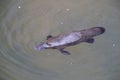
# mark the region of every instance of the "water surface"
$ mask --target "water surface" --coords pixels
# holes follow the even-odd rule
[[[61,1],[53,0],[1,0],[0,3],[0,80],[119,80],[120,78],[120,41],[120,31],[119,33],[120,27],[120,0],[59,0]],[[103,34],[95,38],[94,44],[84,43],[65,49],[71,52],[71,56],[62,55],[59,51],[55,50],[51,50],[35,51],[33,48],[35,45],[46,39],[46,36],[50,34],[54,36],[64,32],[75,30],[79,30],[92,27],[94,26],[102,26],[106,28],[106,32]]]

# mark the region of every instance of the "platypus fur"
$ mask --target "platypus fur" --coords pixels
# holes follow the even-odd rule
[[[36,50],[51,49],[56,49],[60,51],[62,53],[66,55],[70,55],[70,52],[69,52],[65,50],[64,49],[69,46],[72,46],[78,44],[82,42],[93,43],[94,42],[94,38],[92,38],[98,35],[103,34],[105,32],[105,28],[101,27],[92,27],[92,28],[81,30],[69,32],[64,33],[60,34],[57,36],[53,36],[49,35],[46,37],[46,41],[45,41],[38,45],[33,48]]]

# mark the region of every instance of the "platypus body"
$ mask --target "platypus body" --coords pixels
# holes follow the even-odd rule
[[[94,38],[92,38],[98,35],[103,34],[105,32],[105,28],[101,27],[93,27],[93,28],[81,30],[69,32],[64,33],[60,34],[59,35],[54,37],[50,35],[48,36],[47,37],[46,41],[45,41],[38,45],[33,48],[36,50],[51,49],[56,49],[60,51],[62,53],[66,55],[70,55],[70,52],[64,50],[66,47],[71,46],[78,44],[82,42],[93,43],[94,42]]]

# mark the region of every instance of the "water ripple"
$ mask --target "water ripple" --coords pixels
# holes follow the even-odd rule
[[[32,15],[26,14],[24,9],[20,11],[21,10],[16,7],[21,3],[16,2],[12,3],[11,1],[12,6],[11,4],[7,10],[7,13],[6,13],[4,18],[2,22],[1,33],[3,34],[0,34],[1,38],[2,38],[0,42],[3,46],[0,47],[0,53],[1,59],[0,70],[1,68],[4,75],[3,76],[0,72],[1,76],[1,80],[3,80],[2,77],[5,78],[4,76],[7,76],[6,79],[10,78],[8,77],[10,76],[12,80],[20,78],[21,76],[21,80],[35,80],[33,79],[37,80],[42,79],[49,80],[53,79],[51,78],[56,75],[56,72],[51,71],[47,69],[45,69],[41,67],[37,67],[35,63],[32,60],[34,59],[34,55],[33,54],[34,50],[32,49],[35,44],[34,37],[32,36],[36,35],[35,32],[37,32],[37,27],[32,27],[35,26],[30,23],[36,23],[32,21],[32,20],[34,16]],[[23,6],[22,7],[23,9]],[[32,26],[29,26],[30,25]]]

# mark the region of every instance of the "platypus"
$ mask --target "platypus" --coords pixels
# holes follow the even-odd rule
[[[92,27],[92,28],[80,30],[68,32],[62,33],[57,36],[48,35],[46,38],[46,41],[45,41],[40,44],[35,46],[34,49],[36,50],[51,49],[55,49],[59,50],[62,54],[69,55],[70,55],[70,52],[69,52],[65,50],[63,50],[67,47],[72,46],[78,44],[82,42],[93,43],[94,41],[94,37],[98,35],[103,34],[105,32],[105,28],[101,27]]]

